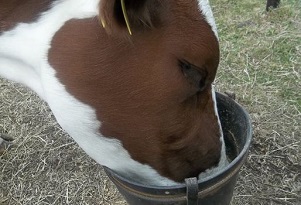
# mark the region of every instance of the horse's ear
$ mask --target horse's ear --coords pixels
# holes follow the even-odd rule
[[[102,0],[100,2],[100,13],[99,15],[100,21],[103,26],[108,33],[122,33],[126,32],[131,35],[137,32],[148,30],[158,26],[162,23],[163,5],[162,0]]]

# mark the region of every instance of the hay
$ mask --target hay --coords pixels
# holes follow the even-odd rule
[[[301,95],[300,91],[301,85],[301,26],[300,22],[301,16],[300,1],[282,1],[281,7],[268,14],[264,10],[264,1],[216,1],[214,9],[220,33],[222,60],[216,84],[221,92],[229,90],[236,93],[237,99],[250,113],[253,122],[254,138],[248,162],[242,169],[241,176],[236,187],[232,204],[236,205],[243,204],[301,204],[301,132],[300,128],[301,116]]]

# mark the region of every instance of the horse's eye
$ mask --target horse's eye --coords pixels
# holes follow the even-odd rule
[[[191,69],[192,67],[193,66],[189,63],[184,61],[180,61],[179,63],[182,70],[182,71]]]
[[[204,69],[199,68],[188,62],[184,60],[180,60],[182,61],[179,61],[179,65],[183,74],[187,79],[189,82],[190,83],[198,89],[198,91],[202,91],[206,85],[207,71]]]

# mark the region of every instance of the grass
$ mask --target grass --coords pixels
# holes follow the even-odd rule
[[[280,8],[268,13],[264,11],[263,1],[220,1],[216,0],[212,2],[219,30],[222,58],[216,84],[221,92],[229,90],[236,93],[237,99],[250,113],[253,122],[254,138],[247,164],[243,169],[234,194],[232,205],[247,204],[301,204],[301,133],[300,129],[301,115],[301,36],[301,1],[282,1]]]
[[[0,205],[9,205],[40,204],[38,205],[59,204],[125,204],[115,188],[107,178],[104,173],[101,167],[88,157],[75,143],[70,137],[63,132],[56,122],[47,105],[31,92],[25,88],[15,84],[0,80],[0,85],[1,89],[0,96],[1,101],[0,108],[0,132],[15,137],[14,146],[0,157]]]
[[[250,1],[246,0],[239,1],[229,0],[212,0],[212,4],[219,30],[222,58],[216,82],[219,92],[231,91],[236,93],[237,99],[250,113],[253,123],[254,137],[248,161],[241,171],[231,205],[268,205],[296,205],[301,204],[301,93],[301,4],[299,0],[283,0],[279,8],[269,13],[265,13],[265,1],[259,0]],[[93,162],[59,127],[46,104],[40,101],[35,95],[24,88],[0,79],[0,133],[4,133],[15,137],[15,146],[0,157],[0,205],[37,204],[88,204],[121,205],[125,203],[104,173],[101,167]]]

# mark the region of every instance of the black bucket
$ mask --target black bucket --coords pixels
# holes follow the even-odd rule
[[[252,137],[252,132],[250,119],[248,114],[240,105],[230,98],[222,94],[216,93],[218,110],[223,130],[228,159],[231,161],[229,165],[219,172],[203,179],[198,180],[195,178],[185,179],[186,183],[175,186],[151,186],[135,183],[119,175],[115,172],[105,167],[104,169],[109,177],[117,187],[120,192],[125,198],[129,205],[212,205],[229,205],[232,198],[233,192],[241,166],[245,163]]]

